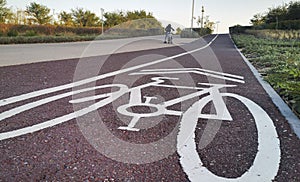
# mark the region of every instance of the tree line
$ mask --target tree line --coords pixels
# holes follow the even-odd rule
[[[128,21],[140,19],[154,19],[158,22],[152,14],[153,13],[148,13],[144,10],[134,11],[128,11],[126,12],[122,11],[112,12],[108,12],[104,13],[104,21],[94,13],[89,10],[86,10],[82,8],[71,9],[71,12],[62,11],[58,15],[58,20],[53,19],[55,18],[51,14],[51,10],[46,6],[35,2],[31,2],[26,8],[25,11],[20,11],[14,12],[10,9],[6,7],[7,3],[6,0],[0,0],[0,23],[19,24],[34,25],[45,25],[49,24],[79,27],[96,27],[101,26],[103,22],[106,27],[112,27]]]
[[[289,21],[300,20],[300,1],[294,1],[296,2],[291,2],[287,4],[282,5],[277,7],[271,8],[270,7],[266,13],[261,13],[255,14],[253,18],[250,20],[252,25],[257,26],[259,26],[265,24],[270,24],[275,23],[275,24],[280,22]]]

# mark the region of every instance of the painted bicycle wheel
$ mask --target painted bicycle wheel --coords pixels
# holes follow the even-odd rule
[[[220,93],[224,97],[230,97],[239,100],[243,104],[244,104],[254,118],[257,130],[258,146],[256,155],[252,165],[247,172],[236,178],[227,178],[216,175],[210,171],[205,167],[196,149],[195,136],[195,131],[198,119],[199,113],[207,102],[203,103],[201,100],[197,102],[184,113],[180,124],[180,128],[177,140],[177,151],[181,157],[180,162],[185,172],[191,181],[272,181],[278,172],[281,152],[280,151],[280,144],[276,130],[272,120],[262,108],[251,100],[239,95],[230,93]],[[189,137],[184,133],[192,133]],[[191,116],[193,117],[191,121]]]

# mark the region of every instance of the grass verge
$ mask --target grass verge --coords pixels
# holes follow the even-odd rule
[[[252,64],[254,65],[264,78],[277,92],[286,102],[296,114],[300,119],[300,51],[300,43],[298,38],[294,39],[277,39],[266,37],[264,33],[264,39],[256,34],[233,34],[232,36],[234,41],[237,46]]]

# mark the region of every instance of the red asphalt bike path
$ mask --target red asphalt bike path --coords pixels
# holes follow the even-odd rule
[[[233,93],[251,100],[263,109],[271,119],[278,137],[280,156],[280,162],[273,181],[300,181],[300,141],[245,62],[228,35],[220,35],[207,47],[188,54],[184,53],[203,47],[213,39],[213,35],[180,47],[164,48],[77,59],[72,59],[4,67],[0,67],[0,104],[7,102],[10,98],[91,78],[116,72],[115,74],[80,85],[63,89],[7,104],[0,105],[0,127],[1,134],[40,124],[86,108],[114,96],[108,95],[77,104],[71,102],[83,98],[87,98],[106,93],[118,93],[114,87],[121,87],[120,84],[133,88],[155,82],[154,78],[170,87],[160,87],[153,85],[139,89],[141,95],[134,92],[124,94],[107,104],[82,115],[53,126],[31,133],[0,140],[0,181],[204,181],[196,176],[183,164],[182,153],[177,151],[178,133],[183,130],[182,121],[191,119],[188,113],[197,101],[205,98],[208,94],[200,95],[169,106],[168,110],[174,111],[173,114],[165,114],[151,115],[160,111],[160,107],[154,108],[149,107],[172,99],[181,98],[194,90],[185,92],[180,86],[198,87],[200,83],[237,85],[220,89],[220,93]],[[224,180],[235,180],[247,173],[255,164],[255,157],[259,151],[258,147],[264,145],[272,154],[272,145],[262,144],[259,138],[260,132],[253,116],[244,104],[230,97],[223,97],[233,120],[223,120],[199,118],[194,128],[196,151],[205,169]],[[17,110],[41,100],[98,86],[81,94],[71,94],[53,101],[8,116],[7,111]],[[130,106],[130,116],[122,114],[120,107],[131,102],[143,102],[138,107]],[[218,107],[209,102],[203,109],[204,114],[216,114]],[[141,130],[131,131],[119,128],[130,124],[135,118],[138,123],[133,127]],[[139,68],[138,65],[165,59],[165,61]],[[257,179],[269,171],[257,172]],[[153,150],[148,150],[149,145],[157,147]],[[116,86],[100,87],[112,84]],[[117,72],[126,69],[130,71]],[[145,116],[150,112],[151,117]],[[136,66],[138,69],[129,69]],[[271,161],[270,168],[274,167]],[[207,88],[212,86],[203,85]],[[142,99],[135,99],[142,96]]]

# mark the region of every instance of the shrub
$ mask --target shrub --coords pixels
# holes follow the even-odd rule
[[[248,34],[255,35],[257,37],[264,38],[268,38],[284,40],[299,39],[300,39],[300,30],[274,30],[266,29],[264,30],[247,30],[244,32]]]
[[[25,34],[29,31],[33,31],[37,33],[35,34],[42,35],[48,35],[67,34],[86,35],[96,35],[96,34],[100,35],[102,31],[102,29],[98,27],[69,27],[63,26],[57,25],[59,26],[53,25],[26,25],[6,24],[1,24],[0,22],[0,31],[6,34],[10,31],[16,31],[21,34]]]
[[[258,27],[258,28],[263,29],[275,29],[277,28],[281,30],[299,30],[300,28],[300,20],[289,20],[285,21],[282,21],[278,22],[278,26],[277,27],[277,23],[264,24]]]
[[[10,30],[9,32],[8,30],[7,36],[11,37],[15,37],[18,36],[19,32],[18,34],[18,31],[14,30]]]
[[[37,32],[36,32],[33,30],[27,30],[24,35],[25,36],[37,36],[38,35]]]
[[[235,25],[237,26],[229,27],[229,31],[231,34],[235,33],[236,34],[245,33],[245,31],[254,28],[251,26],[247,26]]]

